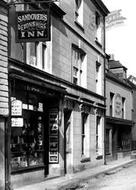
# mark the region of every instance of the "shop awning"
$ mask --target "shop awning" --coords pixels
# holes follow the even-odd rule
[[[30,84],[37,85],[43,88],[46,88],[57,92],[63,94],[67,94],[67,92],[65,88],[61,86],[48,82],[43,81],[38,79],[30,78],[26,76],[22,76],[17,74],[11,73],[10,76],[10,78],[13,78],[24,82],[28,82]]]
[[[106,123],[115,124],[117,124],[123,126],[128,126],[132,127],[134,123],[132,120],[123,119],[119,118],[109,117],[107,115],[106,119]]]

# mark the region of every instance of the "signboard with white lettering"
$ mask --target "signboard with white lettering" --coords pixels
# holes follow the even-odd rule
[[[16,42],[25,42],[42,41],[49,41],[50,39],[50,25],[49,27],[50,21],[49,14],[49,10],[45,10],[43,11],[37,10],[39,11],[20,11],[16,12]]]
[[[120,94],[118,92],[115,97],[115,112],[114,116],[118,118],[122,118],[122,98]]]
[[[59,113],[57,108],[52,109],[54,108],[50,109],[49,116],[49,163],[58,163],[59,161],[59,136],[58,131],[59,133],[58,122],[58,113]]]
[[[14,127],[23,127],[23,118],[12,118],[11,121],[11,126]]]
[[[12,100],[11,109],[11,115],[14,116],[22,116],[22,101],[18,100],[14,99],[16,100]]]

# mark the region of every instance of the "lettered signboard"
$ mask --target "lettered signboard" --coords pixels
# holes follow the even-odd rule
[[[16,12],[16,42],[25,42],[42,41],[49,41],[50,39],[50,23],[49,10],[39,11],[35,10],[37,11],[20,11]]]

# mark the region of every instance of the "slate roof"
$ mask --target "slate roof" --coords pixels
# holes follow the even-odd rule
[[[109,60],[108,66],[109,64],[109,69],[123,68],[126,70],[128,69],[124,66],[118,61],[113,60]]]

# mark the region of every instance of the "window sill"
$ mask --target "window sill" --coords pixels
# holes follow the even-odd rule
[[[34,171],[44,169],[46,166],[42,164],[43,165],[31,166],[28,167],[24,168],[26,167],[17,169],[12,169],[11,174],[17,174],[21,173]]]
[[[102,44],[99,42],[97,38],[96,37],[95,42],[100,48],[102,48]]]
[[[79,22],[75,20],[76,21],[74,21],[77,27],[81,30],[83,31],[81,32],[84,32],[84,28],[83,27]]]
[[[84,157],[81,159],[81,163],[90,162],[91,161],[90,157]]]
[[[95,158],[98,160],[102,159],[104,157],[101,155],[99,155]]]

